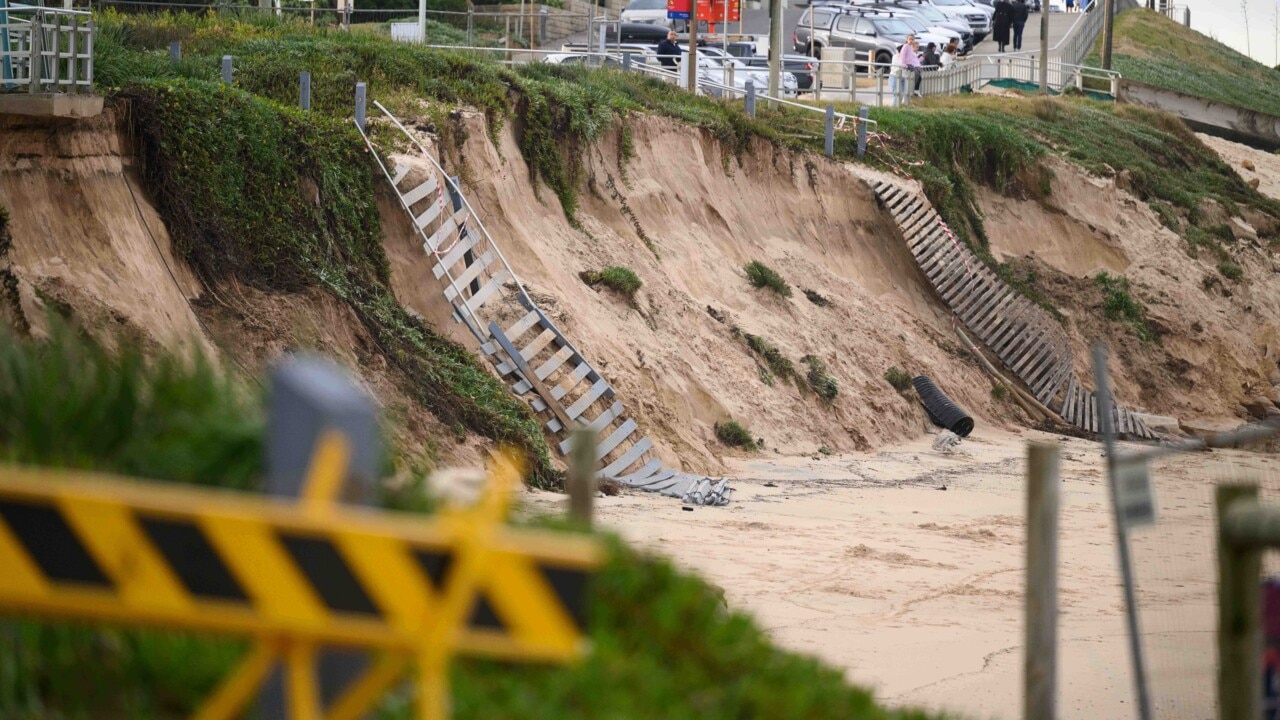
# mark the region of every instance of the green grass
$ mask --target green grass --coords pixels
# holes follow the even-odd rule
[[[1144,342],[1159,342],[1159,337],[1154,328],[1147,322],[1145,306],[1132,295],[1129,280],[1122,276],[1111,275],[1103,271],[1093,278],[1103,293],[1103,311],[1106,318],[1127,325],[1137,338]]]
[[[828,402],[833,402],[838,393],[838,384],[835,378],[828,371],[821,359],[811,355],[807,355],[800,359],[809,367],[806,377],[809,385],[819,397]]]
[[[1242,280],[1244,275],[1243,270],[1239,265],[1228,261],[1225,261],[1218,264],[1218,270],[1223,276],[1233,281],[1238,281]]]
[[[1126,79],[1280,117],[1280,71],[1261,64],[1219,42],[1156,13],[1135,10],[1119,14],[1115,23],[1112,66]],[[1085,63],[1096,65],[1098,49]]]
[[[0,321],[0,461],[69,468],[92,469],[191,483],[207,482],[244,489],[255,488],[261,469],[263,424],[260,399],[197,353],[188,361],[168,356],[148,357],[135,345],[126,343],[114,351],[52,316],[50,337],[41,343],[24,341]]]
[[[1004,383],[997,383],[992,386],[990,392],[992,399],[998,402],[1003,401],[1009,396],[1009,389]]]
[[[744,270],[751,285],[756,288],[767,288],[781,296],[787,298],[792,297],[792,290],[790,286],[776,271],[759,261],[752,261],[744,266]]]
[[[748,449],[755,449],[757,444],[750,431],[734,419],[714,424],[714,431],[717,438],[721,443],[727,446]]]
[[[630,301],[634,301],[635,294],[642,287],[643,283],[634,271],[628,268],[619,266],[612,266],[599,271],[583,271],[580,275],[581,279],[589,285],[606,287],[622,295]]]
[[[760,336],[743,332],[742,336],[750,350],[759,356],[765,363],[772,375],[787,380],[797,380],[797,374],[793,363],[785,356],[781,350],[768,340]]]
[[[885,371],[884,378],[892,387],[899,392],[903,392],[912,387],[911,380],[912,376],[896,366],[894,366]]]

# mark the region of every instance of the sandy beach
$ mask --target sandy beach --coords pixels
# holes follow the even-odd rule
[[[1034,432],[979,431],[949,455],[931,450],[932,435],[881,451],[812,459],[761,455],[733,460],[737,492],[730,507],[685,510],[673,499],[636,494],[599,499],[598,520],[640,546],[668,555],[723,587],[730,605],[751,612],[782,644],[846,669],[849,680],[870,687],[889,704],[944,709],[969,718],[1021,718],[1025,510],[1024,463],[1027,441],[1059,442],[1062,454],[1062,506],[1060,548],[1060,707],[1064,717],[1119,718],[1133,716],[1130,665],[1111,513],[1100,444]],[[1274,483],[1275,459],[1239,451],[1214,451],[1164,460],[1152,467],[1161,522],[1133,534],[1133,550],[1153,698],[1161,718],[1211,719],[1214,658],[1213,484],[1232,472]],[[552,493],[530,493],[533,508],[552,510],[564,500]]]

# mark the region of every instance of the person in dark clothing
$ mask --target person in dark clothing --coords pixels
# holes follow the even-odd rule
[[[677,35],[673,29],[668,32],[667,38],[660,42],[657,47],[657,55],[660,62],[663,67],[672,71],[675,71],[677,67],[677,61],[681,56],[682,52],[676,40]]]
[[[992,19],[993,37],[998,46],[998,52],[1006,52],[1006,46],[1009,44],[1012,14],[1012,6],[1009,0],[996,0]]]
[[[936,44],[931,42],[926,47],[922,60],[922,65],[925,70],[937,70],[941,64],[941,58],[937,50]]]
[[[1011,15],[1011,22],[1013,31],[1012,36],[1013,38],[1012,43],[1015,51],[1021,50],[1024,27],[1028,19],[1030,8],[1025,0],[1014,0],[1012,4]]]

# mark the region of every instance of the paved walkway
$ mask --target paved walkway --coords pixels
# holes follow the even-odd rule
[[[1076,13],[1052,12],[1049,15],[1049,47],[1051,48],[1064,38],[1075,22],[1084,16]],[[1022,52],[1038,52],[1040,48],[1040,33],[1041,13],[1031,13],[1024,30]],[[974,54],[997,54],[998,46],[989,36],[982,42],[977,44]],[[1008,50],[1012,53],[1012,43]],[[1010,38],[1012,41],[1012,30]]]

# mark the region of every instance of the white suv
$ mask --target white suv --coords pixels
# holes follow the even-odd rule
[[[621,13],[620,20],[624,22],[643,23],[671,27],[671,24],[667,17],[667,0],[631,0]]]
[[[979,5],[975,5],[966,0],[926,0],[939,10],[951,17],[964,20],[972,30],[975,43],[979,42],[991,32],[992,26],[991,18],[993,13],[992,9]]]

